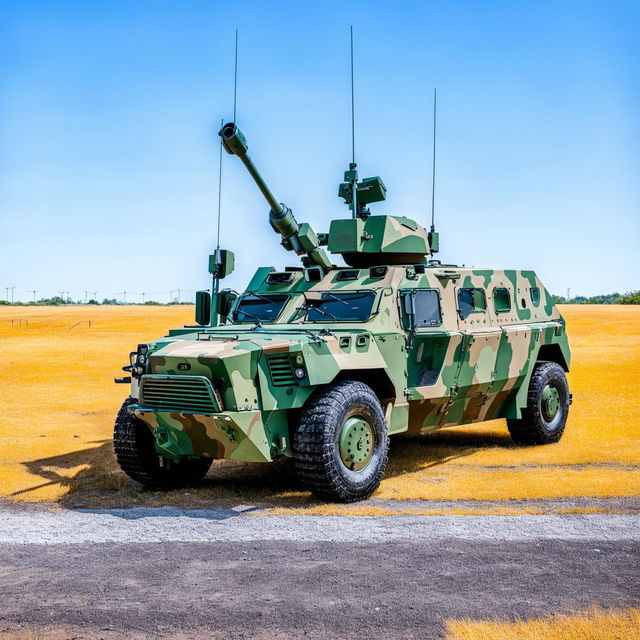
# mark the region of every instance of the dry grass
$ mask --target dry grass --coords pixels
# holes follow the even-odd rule
[[[570,615],[557,615],[531,620],[517,620],[513,622],[463,620],[447,622],[447,631],[446,640],[616,640],[631,640],[640,638],[640,609],[631,609],[604,611],[596,607],[586,612]]]
[[[111,434],[114,416],[128,388],[112,384],[136,343],[164,334],[168,328],[191,321],[193,307],[132,307],[0,307],[0,495],[15,500],[44,501],[111,506],[171,504],[189,506],[239,502],[322,513],[340,513],[342,507],[320,505],[299,489],[288,464],[265,465],[217,462],[203,487],[167,493],[142,492],[119,472],[112,455]],[[396,500],[497,500],[495,513],[514,512],[506,501],[513,499],[594,496],[636,496],[640,485],[640,434],[636,382],[640,352],[640,308],[619,306],[564,306],[573,353],[570,381],[575,400],[563,441],[553,446],[520,448],[512,446],[504,421],[444,430],[427,437],[394,438],[388,471],[376,497]],[[20,327],[19,318],[30,320]]]

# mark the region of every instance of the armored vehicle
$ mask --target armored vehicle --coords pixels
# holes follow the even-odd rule
[[[116,381],[131,383],[131,393],[118,414],[114,435],[115,452],[121,467],[131,478],[145,485],[172,487],[195,481],[205,475],[214,459],[269,462],[280,456],[292,457],[300,481],[321,499],[349,502],[368,498],[378,487],[388,460],[389,435],[424,434],[440,428],[505,417],[514,442],[525,445],[556,443],[563,435],[571,398],[565,375],[571,360],[564,320],[534,271],[464,268],[440,263],[431,256],[438,250],[438,234],[403,216],[371,214],[368,205],[385,200],[386,188],[379,176],[360,180],[355,163],[350,164],[338,193],[350,207],[351,217],[331,221],[328,233],[315,233],[308,223],[298,223],[290,209],[276,200],[248,155],[247,142],[234,123],[228,123],[220,131],[224,148],[243,162],[270,206],[269,221],[285,248],[301,256],[301,264],[280,271],[268,266],[258,268],[243,294],[219,289],[219,281],[233,269],[233,253],[219,249],[208,259],[213,289],[196,293],[196,324],[173,329],[166,336],[138,345],[125,369],[131,374]],[[328,254],[341,257],[346,266],[336,266]]]

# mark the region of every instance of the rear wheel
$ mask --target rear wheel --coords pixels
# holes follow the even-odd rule
[[[137,482],[146,486],[161,488],[175,488],[196,482],[205,476],[212,464],[212,460],[201,458],[176,461],[164,458],[157,453],[155,449],[153,434],[144,423],[128,412],[128,407],[138,401],[129,397],[123,404],[117,416],[114,429],[114,449],[117,460],[122,470],[131,478]]]
[[[378,487],[386,467],[388,456],[388,434],[383,412],[379,401],[372,389],[363,383],[355,381],[343,381],[335,384],[312,397],[302,411],[294,435],[293,446],[296,471],[300,479],[319,498],[331,501],[352,502],[368,498]]]
[[[547,444],[558,442],[563,434],[567,420],[570,401],[568,384],[564,371],[560,365],[552,362],[536,363],[530,382],[527,399],[527,406],[522,410],[522,419],[508,419],[507,424],[513,441],[518,444],[527,445]]]

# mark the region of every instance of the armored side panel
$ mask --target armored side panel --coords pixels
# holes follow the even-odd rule
[[[366,218],[332,220],[330,227],[328,246],[329,252],[341,254],[346,263],[354,267],[363,267],[381,265],[408,264],[425,263],[430,250],[427,234],[424,228],[409,218],[396,216],[373,215]]]

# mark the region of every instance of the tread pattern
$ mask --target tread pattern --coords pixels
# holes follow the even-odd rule
[[[204,477],[212,464],[212,460],[203,458],[184,460],[178,463],[173,463],[168,467],[160,466],[160,457],[156,452],[152,433],[147,427],[128,412],[128,407],[138,401],[130,397],[125,400],[116,417],[113,441],[116,458],[121,469],[133,480],[145,486],[159,488],[173,488],[196,482]]]
[[[522,419],[507,419],[508,428],[513,441],[517,444],[526,445],[536,445],[556,443],[560,440],[563,434],[568,416],[569,402],[569,396],[568,383],[564,371],[561,366],[554,362],[542,362],[535,365],[530,382],[527,398],[527,405],[522,411]],[[561,395],[560,411],[562,411],[562,416],[557,426],[550,430],[541,413],[540,406],[540,398],[543,390],[550,380],[554,381]]]
[[[343,381],[323,390],[309,400],[301,413],[294,435],[293,443],[295,468],[299,478],[317,497],[328,501],[351,502],[367,499],[378,487],[387,464],[389,441],[384,415],[378,398],[370,387],[359,381]],[[341,462],[336,444],[339,430],[347,413],[356,409],[367,417],[373,427],[376,438],[374,453],[370,465],[361,472],[355,473],[348,471]]]

